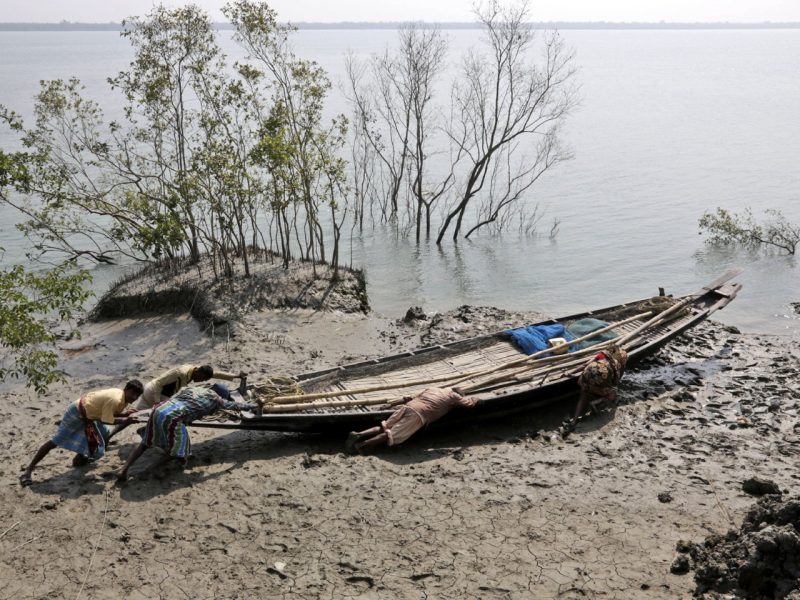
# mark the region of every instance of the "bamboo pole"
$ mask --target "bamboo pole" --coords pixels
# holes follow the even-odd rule
[[[299,394],[273,397],[268,403],[273,404],[280,404],[293,403],[299,401],[309,401],[326,398],[348,395],[355,395],[377,391],[396,389],[434,383],[439,383],[461,377],[468,377],[477,375],[480,371],[476,371],[471,373],[466,373],[450,374],[445,376],[391,383],[361,388],[338,390],[308,394]]]
[[[403,399],[396,396],[390,396],[375,399],[353,400],[346,400],[284,404],[277,404],[265,403],[262,409],[264,413],[272,413],[291,412],[295,410],[306,410],[316,408],[334,408],[360,406],[371,406],[385,404],[392,406],[401,403]],[[580,361],[572,359],[565,364],[554,365],[550,362],[548,367],[531,370],[526,368],[517,371],[495,379],[499,382],[506,379],[513,379],[526,372],[532,377],[557,371],[571,366]],[[583,355],[589,352],[594,352],[614,342],[611,340],[580,351]],[[494,380],[480,382],[468,388],[460,388],[462,392],[478,389],[494,382]],[[575,353],[563,355],[556,358],[572,357]]]
[[[681,309],[689,305],[694,299],[693,297],[688,297],[678,302],[666,310],[656,315],[633,331],[620,338],[616,343],[620,346],[625,344],[648,329],[667,320],[667,318]]]
[[[532,369],[528,367],[524,367],[511,373],[505,373],[499,376],[485,380],[475,382],[466,386],[459,386],[460,390],[465,393],[474,391],[487,386],[514,380],[519,382],[526,381],[540,375],[546,375],[554,372],[567,370],[574,365],[583,364],[585,355],[591,353],[595,353],[613,344],[616,340],[610,340],[576,352],[566,355],[570,359],[556,363],[550,363],[541,368],[538,365]],[[576,355],[580,352],[580,357]]]
[[[682,300],[678,302],[668,309],[655,316],[636,330],[625,336],[619,341],[620,345],[629,342],[632,338],[648,328],[660,322],[665,321],[667,317],[690,304],[703,295],[719,288],[742,272],[741,268],[736,268],[730,270],[709,284],[697,291],[687,296]]]
[[[279,413],[318,408],[336,408],[362,406],[372,406],[384,404],[392,406],[402,403],[402,399],[395,396],[390,396],[375,399],[326,401],[286,404],[274,404],[266,403],[263,408],[263,413]],[[573,359],[564,364],[555,364],[551,363],[545,368],[530,369],[526,368],[486,381],[477,382],[470,386],[459,388],[463,393],[470,392],[495,383],[500,383],[506,380],[522,382],[541,375],[546,375],[569,367],[582,361],[582,357],[578,359]],[[613,339],[580,351],[583,354],[594,352],[613,343]],[[572,353],[566,357],[573,357],[575,353]],[[559,360],[565,357],[559,355]],[[524,379],[519,375],[525,375]]]
[[[305,411],[316,408],[336,408],[362,406],[371,406],[385,404],[390,405],[393,401],[400,400],[395,396],[374,399],[352,400],[341,400],[287,404],[265,404],[262,409],[262,413],[278,413],[298,411]]]
[[[532,369],[526,367],[513,372],[488,380],[476,382],[472,385],[460,388],[460,392],[467,393],[497,383],[501,383],[505,381],[512,381],[523,382],[542,375],[546,376],[554,372],[562,371],[582,361],[582,356],[575,359],[575,353],[552,358],[560,358],[563,364],[555,364],[551,362],[543,368],[539,367]],[[402,399],[395,396],[374,399],[329,401],[286,404],[274,404],[266,403],[263,408],[263,413],[274,413],[291,412],[295,410],[307,410],[315,408],[335,408],[361,406],[371,406],[385,404],[392,406],[401,403]],[[582,355],[595,352],[613,343],[615,340],[610,340],[579,351]],[[564,365],[563,358],[570,358]]]
[[[580,368],[571,370],[564,374],[571,375],[581,372],[591,360],[585,362],[582,355],[579,359],[560,364],[544,369],[536,369],[529,371],[525,369],[520,369],[514,373],[505,375],[497,378],[475,383],[460,389],[464,391],[473,391],[480,388],[507,380],[515,380],[519,382],[527,381],[541,375],[547,376],[552,373],[576,364],[580,364]],[[665,310],[661,313],[632,332],[622,337],[597,344],[583,350],[564,355],[570,358],[577,358],[579,354],[587,354],[592,353],[614,344],[621,346],[621,340],[629,340],[638,335],[648,328],[658,325],[667,320],[670,315]],[[674,306],[667,310],[674,314]],[[525,374],[524,378],[519,376]],[[539,359],[543,361],[548,359]]]
[[[656,315],[638,328],[615,341],[620,348],[627,349],[625,346],[629,346],[631,341],[648,329],[662,324],[667,321],[678,317],[673,317],[674,313],[690,305],[696,299],[697,295],[690,295],[675,304],[668,309]],[[569,374],[576,374],[583,370],[590,361],[585,362],[580,368],[572,370]]]

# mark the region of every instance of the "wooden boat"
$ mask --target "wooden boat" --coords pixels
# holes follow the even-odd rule
[[[266,403],[262,415],[243,416],[237,421],[195,422],[196,426],[298,432],[316,432],[358,430],[373,426],[393,413],[392,401],[434,385],[457,386],[478,399],[477,406],[467,410],[454,410],[438,423],[442,423],[498,417],[534,409],[567,399],[578,392],[577,377],[586,363],[597,351],[596,347],[578,355],[570,353],[557,357],[526,357],[503,331],[441,345],[421,348],[400,354],[297,375],[289,381],[301,394],[282,395]],[[629,353],[629,366],[639,362],[732,301],[741,288],[741,284],[727,283],[741,271],[731,271],[693,294],[676,298],[662,296],[641,300],[544,321],[538,324],[567,323],[589,317],[622,324],[613,330],[620,336],[617,340]],[[258,395],[260,385],[250,386],[250,393]],[[659,304],[664,307],[650,313],[645,310]]]

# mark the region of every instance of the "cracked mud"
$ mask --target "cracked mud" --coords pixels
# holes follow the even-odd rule
[[[148,452],[131,471],[131,481],[119,488],[105,477],[136,444],[136,433],[129,427],[99,463],[73,470],[66,452],[54,450],[34,473],[34,485],[23,489],[17,483],[18,470],[52,432],[64,409],[82,390],[117,384],[134,375],[145,379],[178,362],[195,361],[257,373],[279,374],[319,368],[501,328],[535,316],[465,306],[449,314],[406,322],[347,314],[280,311],[249,314],[234,343],[222,343],[202,334],[188,316],[94,323],[81,340],[64,349],[70,384],[39,397],[21,387],[7,386],[0,412],[0,503],[0,599],[76,597],[99,599],[370,598],[686,598],[696,592],[694,577],[671,573],[678,540],[697,545],[711,535],[740,527],[755,499],[742,490],[742,481],[757,476],[792,492],[797,490],[799,372],[797,340],[741,334],[706,323],[625,376],[616,408],[581,422],[572,436],[561,440],[557,427],[575,405],[559,406],[546,412],[454,430],[424,432],[391,452],[369,457],[345,456],[340,438],[262,433],[191,430],[195,457],[186,470],[178,470]]]

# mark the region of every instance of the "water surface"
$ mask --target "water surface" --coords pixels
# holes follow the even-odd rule
[[[366,268],[372,307],[380,313],[398,317],[412,304],[439,311],[466,303],[567,313],[655,293],[659,285],[674,293],[692,292],[734,264],[747,269],[739,279],[746,285],[739,298],[720,314],[720,319],[749,331],[798,334],[798,322],[788,303],[800,300],[797,265],[794,258],[705,247],[696,223],[704,211],[720,206],[735,210],[777,208],[796,223],[800,220],[800,36],[795,30],[604,31],[567,30],[561,35],[576,49],[583,101],[563,133],[576,158],[549,173],[530,195],[545,211],[542,236],[521,236],[512,231],[500,237],[485,234],[440,248],[430,243],[417,244],[388,228],[378,228],[342,243],[353,250],[352,264]],[[30,118],[31,100],[40,79],[77,75],[112,118],[120,113],[121,101],[104,82],[130,61],[130,49],[116,32],[0,32],[0,102]],[[346,49],[366,58],[394,41],[394,32],[383,30],[299,31],[295,42],[300,55],[317,60],[337,80],[341,80]],[[7,248],[3,262],[23,261],[24,242],[13,227],[15,216],[0,206],[0,246]],[[451,44],[450,73],[457,68],[457,55],[477,41],[478,31],[447,31]],[[329,107],[331,113],[346,110],[342,97],[335,89]],[[553,218],[561,219],[560,234],[553,241],[545,234]],[[225,31],[222,44],[232,56],[242,55]],[[117,271],[106,268],[97,272],[100,287]],[[7,132],[3,132],[0,144],[10,145]]]

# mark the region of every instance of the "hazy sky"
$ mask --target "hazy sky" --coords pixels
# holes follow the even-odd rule
[[[776,21],[800,21],[800,0],[534,0],[532,18],[538,21],[656,21],[691,22],[716,21],[747,22]],[[471,0],[274,0],[269,4],[277,10],[281,20],[330,22],[343,21],[401,21],[414,20],[437,21],[471,21]],[[126,16],[145,14],[155,2],[148,0],[0,0],[0,22],[56,22],[62,20],[89,22],[119,21]],[[226,0],[194,0],[198,4],[208,10],[215,22],[224,20],[219,10]],[[167,0],[165,5],[179,5],[187,2]]]

